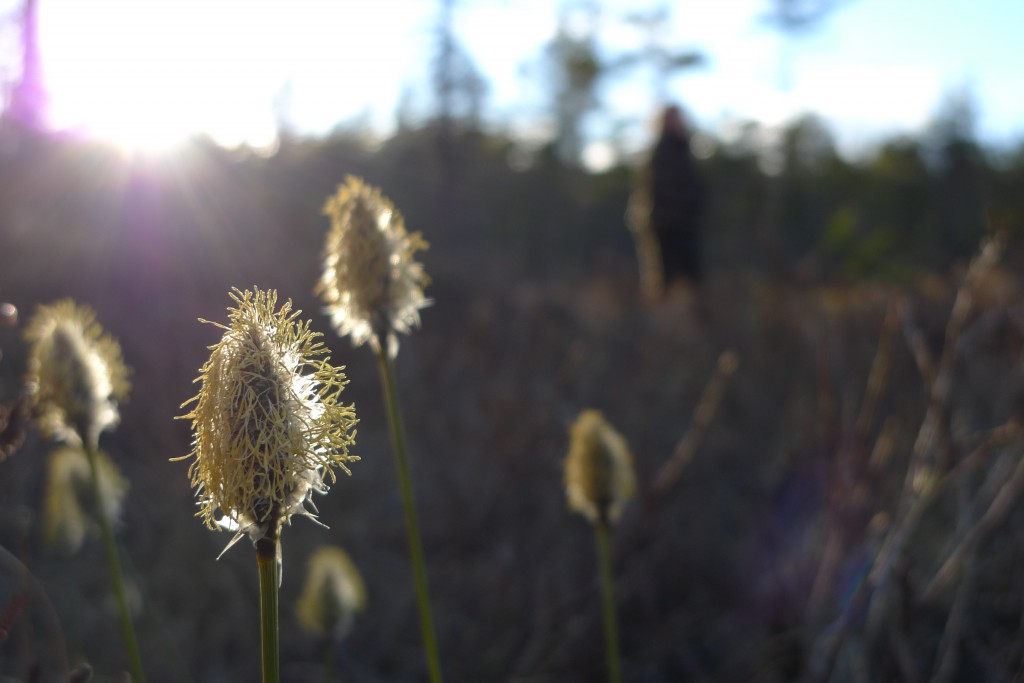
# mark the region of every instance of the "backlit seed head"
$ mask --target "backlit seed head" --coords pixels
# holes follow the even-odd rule
[[[347,381],[342,368],[330,365],[319,333],[311,332],[308,321],[300,323],[289,299],[276,311],[277,291],[234,291],[230,294],[237,306],[229,309],[229,326],[212,323],[225,330],[220,341],[214,346],[196,381],[201,383],[199,394],[182,405],[194,404],[192,411],[181,418],[191,419],[194,435],[189,474],[198,496],[201,517],[210,529],[222,527],[238,532],[228,547],[246,533],[254,542],[263,537],[275,537],[295,513],[315,519],[312,492],[325,493],[335,480],[335,466],[350,474],[346,464],[359,459],[347,451],[354,442],[355,407],[339,404],[339,396]]]
[[[594,523],[615,521],[619,517],[626,502],[634,495],[636,486],[631,456],[626,441],[605,419],[601,411],[590,409],[582,411],[570,429],[570,449],[564,463],[566,491],[570,507]]]
[[[299,623],[311,633],[340,641],[350,632],[356,615],[364,609],[366,601],[366,588],[359,571],[346,553],[338,547],[325,546],[316,550],[309,560],[307,577],[296,607]]]
[[[328,198],[323,211],[331,220],[331,227],[327,235],[323,258],[323,271],[316,290],[325,303],[333,325],[340,336],[350,335],[355,347],[369,340],[377,351],[385,342],[392,357],[398,352],[397,332],[406,333],[420,322],[419,310],[431,302],[424,297],[423,288],[430,282],[422,265],[413,259],[415,252],[428,247],[419,232],[406,233],[402,216],[381,192],[350,175],[333,196]]]
[[[61,546],[71,552],[77,551],[87,537],[98,535],[100,530],[95,509],[96,502],[91,489],[89,456],[80,446],[63,446],[51,453],[48,460],[43,509],[44,536],[48,543]],[[94,456],[101,503],[107,519],[116,521],[120,514],[122,503],[128,491],[128,482],[121,474],[111,459],[102,451],[94,451]]]
[[[74,444],[85,444],[93,448],[97,446],[99,434],[115,425],[119,419],[117,403],[126,399],[129,389],[128,370],[123,361],[120,348],[116,341],[102,331],[92,310],[67,299],[48,306],[40,306],[26,327],[25,336],[30,345],[28,364],[28,392],[34,402],[39,425],[47,435]]]

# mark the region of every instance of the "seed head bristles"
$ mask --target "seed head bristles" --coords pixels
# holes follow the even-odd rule
[[[201,383],[200,392],[181,407],[194,403],[194,408],[180,419],[191,419],[194,434],[189,475],[196,490],[202,518],[209,529],[226,528],[237,532],[225,551],[245,534],[255,541],[267,536],[275,537],[295,513],[315,519],[312,492],[325,493],[336,480],[335,466],[350,474],[346,463],[359,460],[347,451],[354,444],[355,408],[338,403],[340,394],[347,383],[343,368],[331,366],[319,333],[310,331],[310,321],[298,322],[289,299],[276,311],[277,291],[234,290],[230,294],[237,307],[229,309],[229,326],[213,323],[224,330],[223,338],[214,346],[196,381]]]
[[[580,513],[593,523],[607,524],[618,519],[625,504],[635,493],[636,485],[631,456],[626,441],[605,419],[601,411],[589,409],[582,411],[570,429],[570,449],[564,463],[566,492],[570,508]]]
[[[350,175],[326,203],[322,212],[332,220],[323,255],[323,271],[316,290],[326,305],[325,310],[339,336],[350,335],[354,347],[369,341],[378,351],[386,342],[389,355],[395,357],[398,347],[397,332],[405,333],[420,323],[419,310],[432,303],[424,295],[423,289],[430,281],[422,265],[413,258],[416,251],[429,248],[419,232],[406,233],[402,216],[381,192]]]
[[[96,449],[100,433],[116,425],[119,419],[117,403],[126,399],[129,391],[128,370],[123,361],[119,344],[98,325],[92,310],[66,299],[47,306],[40,306],[26,327],[25,336],[31,347],[28,362],[28,392],[34,402],[39,426],[50,437],[76,445],[83,444]]]

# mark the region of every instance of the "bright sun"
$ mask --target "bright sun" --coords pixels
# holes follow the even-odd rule
[[[165,150],[202,130],[227,147],[246,142],[256,145],[272,143],[276,129],[272,106],[274,82],[283,83],[286,76],[274,72],[273,49],[256,50],[252,37],[240,40],[231,27],[238,27],[240,15],[250,19],[254,11],[238,2],[81,2],[77,0],[50,0],[39,4],[40,49],[50,101],[50,117],[55,128],[82,132],[132,150]],[[250,87],[256,78],[267,84],[263,90]]]

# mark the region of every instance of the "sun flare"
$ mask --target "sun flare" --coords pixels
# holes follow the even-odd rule
[[[256,77],[273,81],[276,74],[268,56],[261,57],[225,30],[245,12],[237,3],[210,3],[200,8],[190,3],[83,3],[54,0],[40,5],[40,48],[50,103],[49,116],[53,127],[103,139],[132,150],[163,151],[173,147],[202,130],[222,145],[233,146],[246,142],[257,146],[273,143],[277,131],[269,95],[249,87]]]

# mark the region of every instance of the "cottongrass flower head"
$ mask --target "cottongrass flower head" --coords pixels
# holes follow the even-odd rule
[[[98,519],[133,680],[145,683],[145,675],[132,623],[110,520],[116,489],[124,489],[125,483],[112,483],[112,463],[98,451],[99,434],[115,425],[119,419],[117,403],[125,399],[129,390],[128,373],[118,343],[100,328],[91,309],[78,306],[69,299],[47,306],[40,306],[26,327],[25,336],[30,345],[26,392],[31,398],[40,428],[49,436],[82,450],[92,490],[93,512]],[[59,477],[74,478],[73,472],[82,466],[66,451],[55,463],[51,461],[51,485],[60,485]],[[69,540],[73,542],[78,531],[71,530]],[[63,468],[64,472],[53,472],[54,466]],[[74,510],[66,508],[62,512],[74,515]],[[52,516],[53,500],[47,502]]]
[[[589,409],[581,412],[570,429],[570,449],[565,461],[565,484],[570,507],[592,521],[595,534],[601,591],[602,618],[605,636],[608,677],[610,683],[622,683],[621,664],[618,652],[617,620],[615,612],[614,585],[610,544],[610,524],[619,517],[626,501],[634,495],[636,486],[631,457],[626,441],[606,420],[599,410]]]
[[[182,405],[195,405],[183,419],[191,419],[194,433],[190,479],[197,491],[202,519],[210,529],[224,528],[237,531],[228,548],[246,533],[255,542],[263,537],[276,541],[281,528],[295,513],[315,519],[312,493],[325,493],[336,479],[335,466],[350,474],[346,464],[359,459],[347,451],[354,442],[356,419],[353,406],[339,404],[339,396],[347,381],[342,367],[331,366],[319,333],[309,330],[310,321],[300,322],[290,300],[276,310],[277,292],[233,290],[230,295],[237,307],[229,308],[229,326],[213,323],[224,330],[223,338],[214,346],[196,381],[201,383],[199,394]]]
[[[88,454],[79,446],[63,446],[51,453],[48,460],[43,509],[44,538],[51,544],[60,546],[71,552],[75,552],[87,538],[100,535],[100,528],[95,511],[96,502],[90,492],[90,466]],[[100,503],[107,519],[116,521],[120,515],[123,501],[128,491],[128,483],[111,459],[103,451],[96,451],[94,455],[97,473]]]
[[[323,271],[316,290],[326,304],[326,309],[339,336],[350,335],[353,344],[357,347],[368,340],[378,352],[386,342],[390,357],[397,355],[397,332],[406,333],[420,322],[419,310],[430,303],[422,290],[430,281],[421,264],[413,259],[415,252],[429,247],[419,232],[406,233],[402,216],[380,190],[366,184],[359,178],[348,176],[326,203],[323,211],[331,220],[331,227],[326,238]]]
[[[570,507],[594,523],[606,524],[618,518],[626,502],[635,494],[636,484],[631,455],[625,440],[607,421],[599,410],[588,409],[581,412],[570,428],[570,449],[564,463],[565,485]]]
[[[339,336],[349,335],[355,347],[369,340],[378,364],[391,434],[408,539],[429,680],[433,683],[441,683],[442,677],[418,522],[392,361],[398,354],[397,332],[405,333],[419,324],[419,310],[430,303],[422,291],[429,280],[421,264],[414,260],[415,252],[428,246],[419,233],[406,233],[402,216],[379,190],[349,175],[346,180],[326,202],[323,211],[332,221],[325,243],[323,271],[315,290],[325,303],[333,325]]]
[[[351,630],[356,615],[364,609],[366,602],[366,591],[364,582],[354,563],[342,549],[331,546],[322,546],[310,556],[306,581],[297,603],[296,609],[299,622],[305,629],[314,634],[337,641],[344,639]]]
[[[39,425],[48,436],[73,444],[82,444],[95,449],[101,432],[114,426],[119,420],[117,403],[126,399],[129,391],[128,370],[124,363],[118,343],[101,329],[92,310],[68,299],[46,306],[40,306],[26,327],[25,336],[30,345],[28,364],[28,390],[34,402]]]

